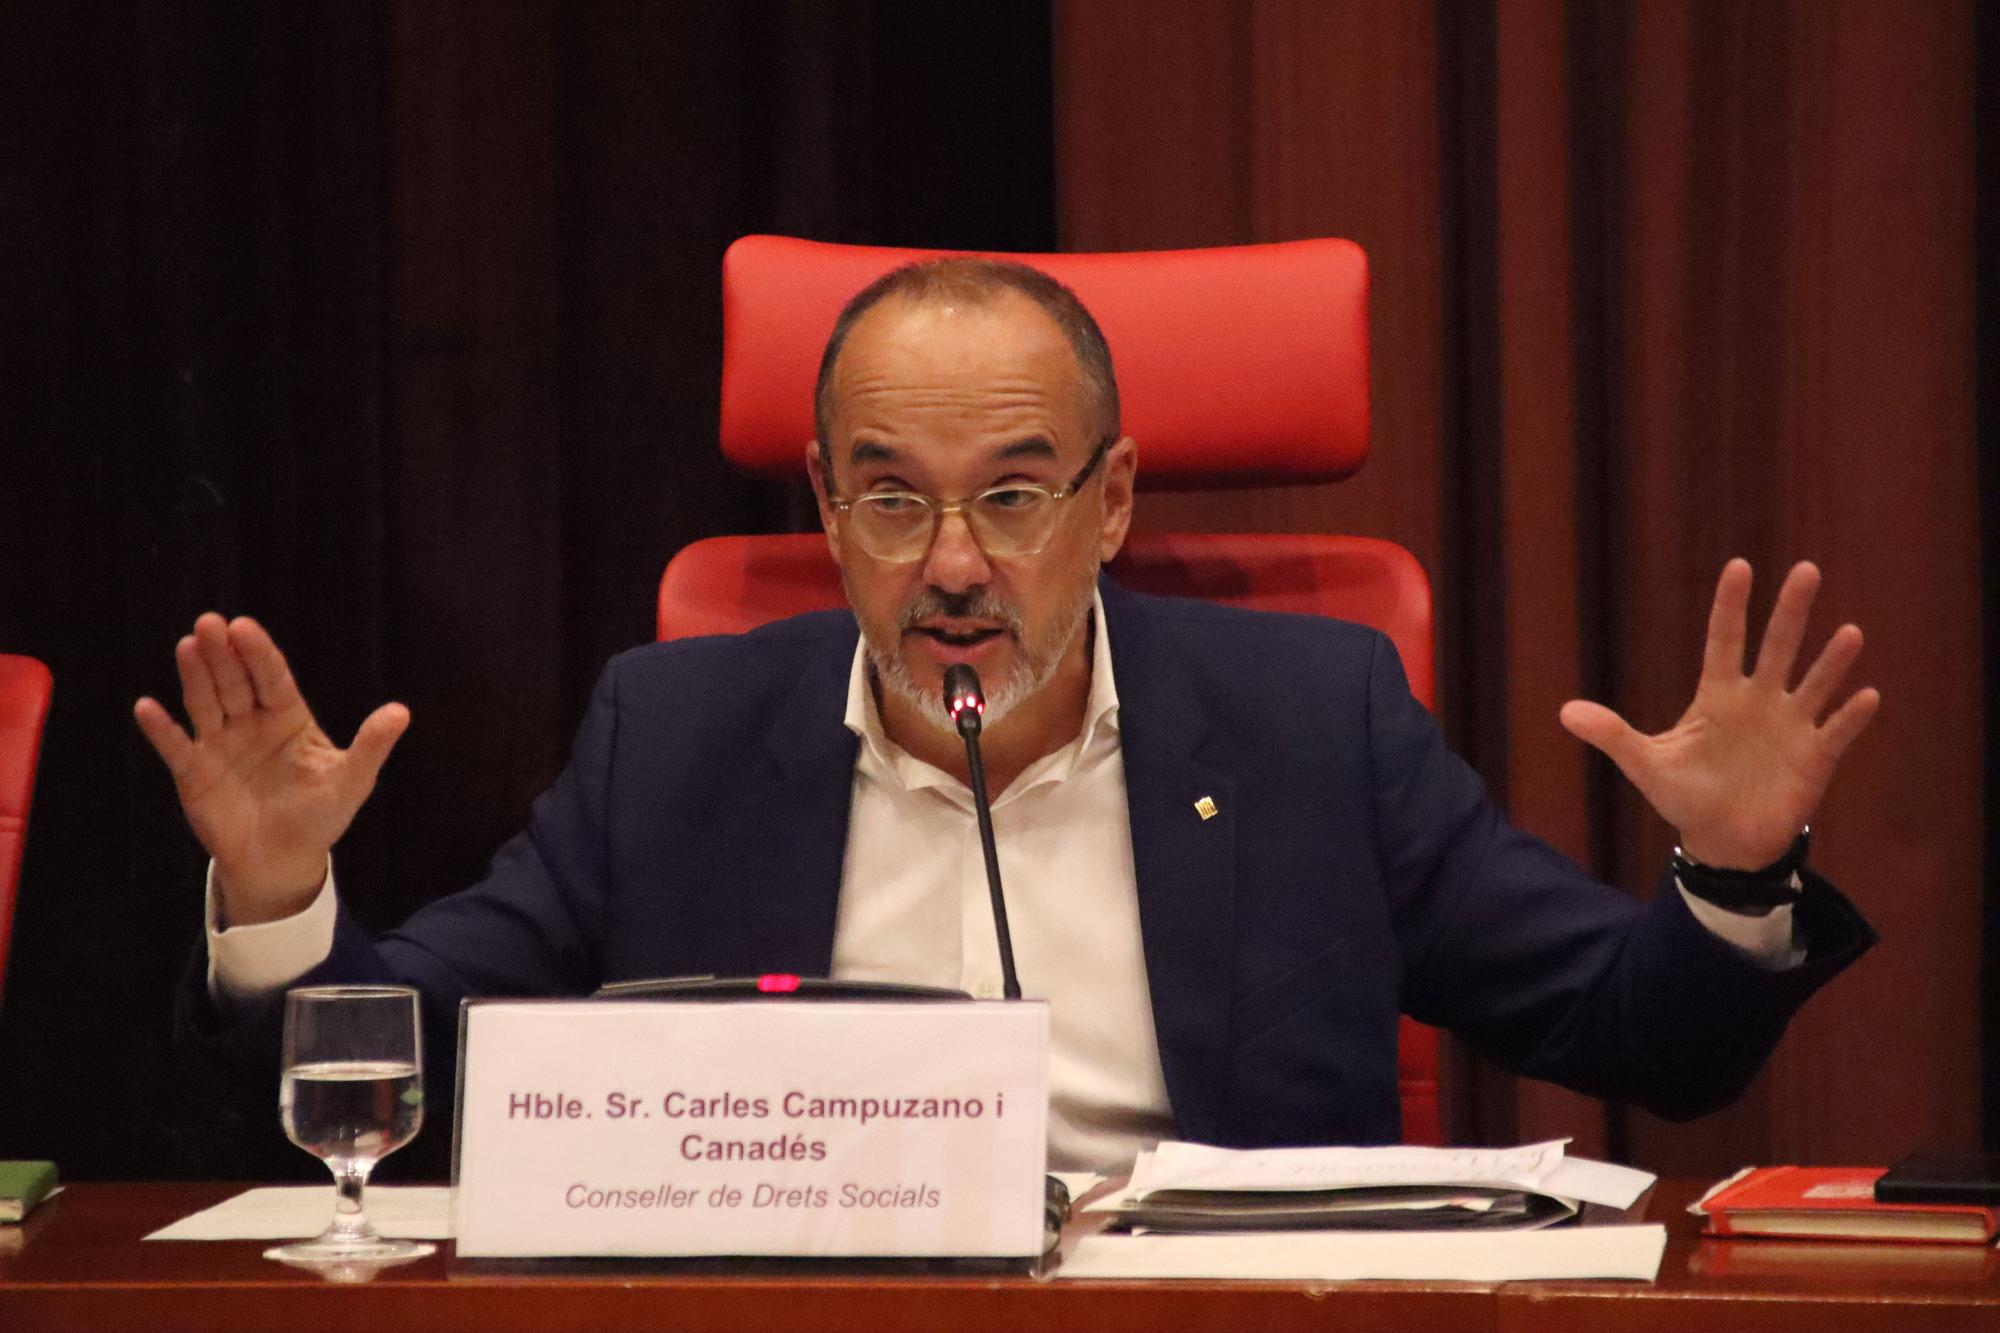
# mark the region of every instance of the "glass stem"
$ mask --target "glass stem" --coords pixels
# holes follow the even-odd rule
[[[335,1212],[328,1233],[344,1239],[373,1239],[377,1234],[366,1218],[363,1208],[363,1192],[373,1163],[349,1163],[335,1166],[336,1199]]]

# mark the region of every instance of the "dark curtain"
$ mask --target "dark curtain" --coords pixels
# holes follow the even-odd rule
[[[4,4],[0,13],[0,649],[41,656],[57,677],[0,1021],[0,1157],[51,1156],[70,1178],[261,1174],[312,1163],[275,1143],[274,1103],[231,1108],[168,1051],[168,1002],[198,929],[201,857],[128,710],[141,692],[173,699],[172,643],[204,608],[256,614],[274,631],[325,728],[340,741],[383,699],[407,701],[416,721],[338,855],[341,888],[362,919],[377,928],[473,878],[555,770],[602,659],[651,635],[653,589],[664,561],[690,539],[809,523],[804,493],[733,476],[715,450],[720,254],[733,237],[757,230],[878,243],[1046,250],[1053,242],[1047,6],[784,0],[668,4],[185,0],[178,4]],[[445,1147],[442,1116],[415,1164],[435,1168]]]

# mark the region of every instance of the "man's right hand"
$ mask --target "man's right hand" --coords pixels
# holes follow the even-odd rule
[[[187,820],[214,861],[225,922],[236,927],[280,919],[308,907],[324,881],[328,854],[373,788],[381,767],[411,719],[403,704],[384,704],[364,720],[348,750],[335,747],[312,717],[280,652],[266,631],[248,616],[229,621],[209,611],[174,649],[193,738],[150,696],[136,701],[134,719],[171,771]]]

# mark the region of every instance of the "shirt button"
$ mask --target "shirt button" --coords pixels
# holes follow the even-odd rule
[[[992,999],[998,996],[998,987],[992,981],[982,981],[977,985],[975,993],[979,999]]]

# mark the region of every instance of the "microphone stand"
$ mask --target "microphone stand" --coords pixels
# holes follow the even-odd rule
[[[1003,995],[1008,999],[1021,999],[1002,887],[979,739],[985,705],[978,677],[970,666],[955,664],[947,669],[944,682],[946,705],[965,744],[974,802],[995,926],[1003,983]]]

